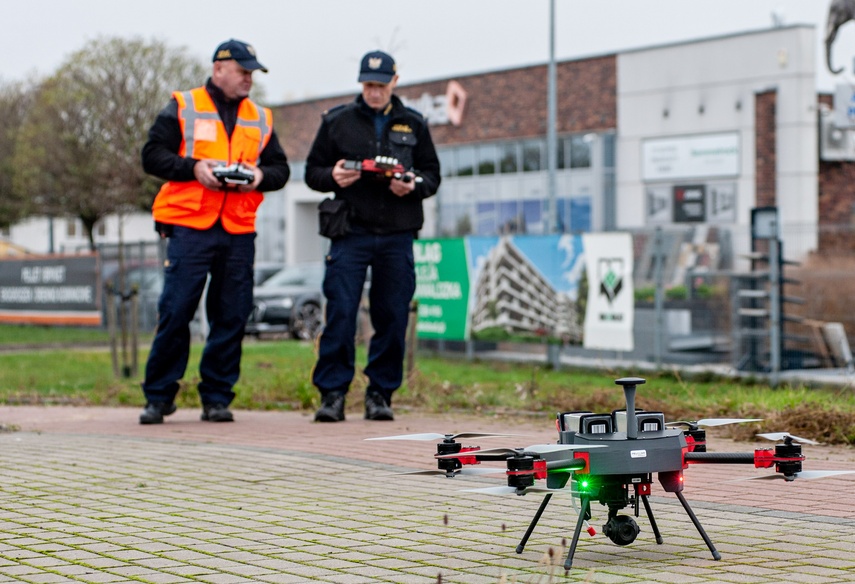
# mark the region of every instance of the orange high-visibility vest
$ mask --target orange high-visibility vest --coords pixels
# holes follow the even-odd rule
[[[238,110],[236,124],[230,140],[215,105],[203,86],[189,91],[172,93],[178,104],[178,117],[183,137],[178,154],[183,157],[191,157],[198,160],[213,159],[227,165],[236,162],[244,162],[257,165],[262,152],[270,140],[272,129],[272,114],[270,109],[259,107],[248,99],[243,99]],[[232,234],[250,233],[255,230],[256,211],[264,197],[259,191],[245,192],[208,190],[195,180],[183,182],[168,181],[160,190],[153,204],[154,221],[199,229],[209,229],[219,218],[225,230]]]

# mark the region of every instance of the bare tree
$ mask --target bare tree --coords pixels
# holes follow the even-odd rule
[[[19,83],[0,86],[0,227],[7,227],[28,214],[30,201],[24,192],[15,189],[12,178],[14,167],[15,148],[18,142],[18,136],[27,114],[31,106],[32,96],[32,90]]]
[[[157,40],[148,42],[141,39],[100,38],[70,56],[53,76],[44,81],[35,92],[33,108],[21,129],[15,159],[14,186],[22,191],[35,194],[41,203],[39,212],[74,216],[81,220],[94,250],[93,229],[97,222],[107,215],[149,208],[158,183],[141,170],[140,151],[147,137],[147,130],[174,90],[197,86],[204,82],[207,70],[202,63],[188,57],[184,48],[172,48]]]

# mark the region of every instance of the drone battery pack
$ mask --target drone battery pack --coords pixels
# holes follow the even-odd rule
[[[636,418],[639,433],[660,432],[665,429],[665,421],[663,412],[656,412],[640,410],[636,410]],[[615,410],[612,414],[615,426],[615,431],[620,432],[627,432],[627,415],[626,410]]]

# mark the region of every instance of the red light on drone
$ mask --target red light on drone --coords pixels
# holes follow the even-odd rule
[[[636,483],[635,486],[636,495],[641,496],[650,495],[652,486],[651,483]]]
[[[576,459],[580,459],[584,461],[584,465],[582,468],[575,471],[580,474],[590,474],[590,454],[587,452],[580,452],[578,451],[573,454]]]

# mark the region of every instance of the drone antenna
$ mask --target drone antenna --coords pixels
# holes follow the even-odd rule
[[[627,439],[637,439],[638,426],[636,417],[635,404],[635,398],[636,386],[646,383],[646,379],[635,377],[627,377],[616,380],[616,384],[623,386],[626,400],[627,434]]]

